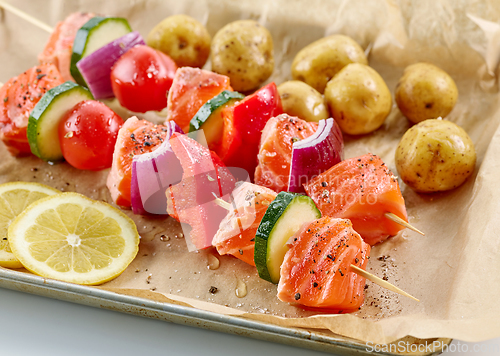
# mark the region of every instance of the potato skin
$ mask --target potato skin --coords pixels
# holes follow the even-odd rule
[[[449,114],[455,105],[458,97],[458,90],[454,81],[448,74],[439,68],[429,63],[416,63],[406,68],[396,87],[395,94],[395,99],[398,106],[403,115],[407,117],[411,122],[416,123],[429,119],[434,119],[440,117],[444,118]]]
[[[161,51],[171,57],[178,66],[203,67],[209,57],[210,51],[211,37],[205,27],[192,17],[185,15],[174,15],[165,19],[155,26],[147,36],[146,43],[151,47]]]
[[[291,116],[296,116],[306,121],[315,122],[324,119],[326,120],[329,116],[328,110],[323,97],[320,93],[306,83],[299,81],[288,81],[278,85],[278,91],[280,95],[283,108],[283,111]]]
[[[302,49],[295,57],[291,67],[293,79],[302,81],[308,84],[321,93],[324,93],[328,81],[336,75],[342,68],[351,63],[359,63],[367,65],[368,61],[363,50],[358,43],[348,36],[336,34],[323,38],[312,43]]]
[[[451,190],[461,185],[474,171],[476,156],[474,145],[467,133],[459,126],[449,121],[437,119],[428,119],[412,127],[403,136],[396,150],[395,161],[398,173],[404,182],[414,190],[421,193],[427,193]]]
[[[212,71],[228,76],[234,90],[246,92],[257,88],[272,74],[274,67],[273,41],[270,32],[254,20],[240,20],[228,24],[217,32],[212,41],[211,50]]]
[[[384,122],[391,110],[392,106],[392,99],[390,91],[381,76],[373,69],[366,65],[357,63],[353,63],[346,66],[332,79],[328,83],[325,92],[325,100],[333,117],[341,128],[343,132],[353,135],[367,134],[379,128]]]

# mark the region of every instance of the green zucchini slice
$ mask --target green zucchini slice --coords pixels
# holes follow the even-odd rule
[[[316,206],[313,200],[309,197],[304,195],[286,192],[280,192],[268,207],[256,232],[254,252],[254,260],[260,277],[273,283],[278,284],[280,277],[280,268],[285,255],[288,250],[287,243],[290,238],[297,232],[304,223],[308,223],[317,219],[321,218],[321,213]]]
[[[209,146],[213,143],[219,142],[222,136],[223,126],[222,109],[234,103],[234,101],[243,99],[244,95],[237,92],[225,90],[213,98],[207,101],[198,111],[195,116],[191,119],[189,132],[203,129],[206,140]]]
[[[36,105],[30,115],[27,130],[27,135],[32,153],[45,161],[56,162],[63,160],[58,134],[58,126],[60,121],[64,116],[68,112],[77,104],[82,101],[94,99],[89,90],[71,81],[68,81],[60,85],[49,90],[40,100]]]
[[[103,17],[94,17],[84,24],[77,32],[73,44],[70,68],[70,73],[77,83],[86,87],[87,85],[76,65],[79,60],[89,55],[98,49],[118,38],[132,32],[132,30],[127,20],[123,18]]]

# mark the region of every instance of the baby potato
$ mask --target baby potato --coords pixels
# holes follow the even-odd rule
[[[473,173],[476,160],[476,155],[474,145],[467,133],[459,126],[449,121],[438,119],[430,119],[419,123],[408,130],[402,138],[396,150],[395,161],[398,173],[404,182],[414,190],[421,193],[427,193],[450,190],[459,186]]]
[[[167,18],[154,27],[148,35],[146,41],[147,45],[161,51],[171,57],[178,66],[203,67],[209,57],[210,49],[211,37],[204,26],[192,17],[185,15],[175,15]]]
[[[312,43],[302,49],[295,57],[291,67],[293,79],[302,81],[308,84],[321,93],[324,93],[328,81],[336,75],[342,68],[351,63],[369,64],[363,50],[358,43],[348,36],[336,34],[323,38]]]
[[[398,106],[403,115],[407,117],[411,122],[416,123],[429,119],[433,119],[447,116],[451,111],[456,103],[458,95],[458,91],[455,83],[451,77],[445,72],[439,68],[429,63],[416,63],[406,68],[396,87],[395,95],[395,99]]]
[[[240,20],[228,24],[217,32],[213,39],[211,47],[211,54],[212,70],[217,73],[228,76],[234,90],[246,92],[259,87],[272,73],[274,68],[273,41],[270,32],[254,20]]]
[[[281,84],[277,88],[280,95],[283,109],[283,111],[291,116],[296,116],[306,121],[312,121],[317,122],[320,120],[329,118],[329,114],[322,95],[317,91],[304,82],[293,80],[295,81],[288,81]]]
[[[392,104],[391,94],[387,86],[381,76],[373,69],[367,65],[356,63],[352,63],[347,65],[341,70],[328,82],[325,92],[325,100],[333,117],[343,131],[348,134],[355,135],[367,134],[379,128],[384,122],[391,110]]]

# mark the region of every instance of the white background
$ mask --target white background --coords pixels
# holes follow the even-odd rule
[[[89,355],[106,355],[135,356],[147,354],[212,356],[235,355],[239,356],[272,355],[305,356],[328,355],[323,353],[226,334],[149,319],[70,303],[8,290],[0,288],[0,315],[1,319],[0,340],[0,355],[72,356]],[[455,347],[464,350],[468,348],[470,352],[448,352],[447,355],[470,355],[487,356],[500,355],[492,350],[500,351],[500,338],[485,343],[477,344],[476,348],[486,352],[472,352],[475,344],[466,344],[454,342]]]

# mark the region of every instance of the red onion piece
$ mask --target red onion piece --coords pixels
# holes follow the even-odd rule
[[[171,120],[167,125],[168,129],[163,143],[154,151],[144,154],[134,156],[132,164],[131,199],[132,211],[136,214],[144,215],[148,213],[162,215],[167,215],[166,208],[167,208],[165,192],[168,187],[181,181],[183,171],[179,161],[170,146],[169,140],[174,132],[183,133],[179,126]]]
[[[343,158],[343,149],[344,145],[341,130],[332,117],[326,120],[320,120],[317,131],[312,135],[303,140],[294,143],[293,145],[291,162],[288,191],[298,193],[304,192],[303,185],[311,179],[327,170],[334,165],[340,162]]]
[[[104,46],[77,62],[77,67],[83,77],[95,99],[113,98],[114,95],[112,90],[110,76],[112,67],[115,63],[123,54],[136,45],[144,45],[145,43],[141,35],[136,31],[127,34],[115,40]]]

